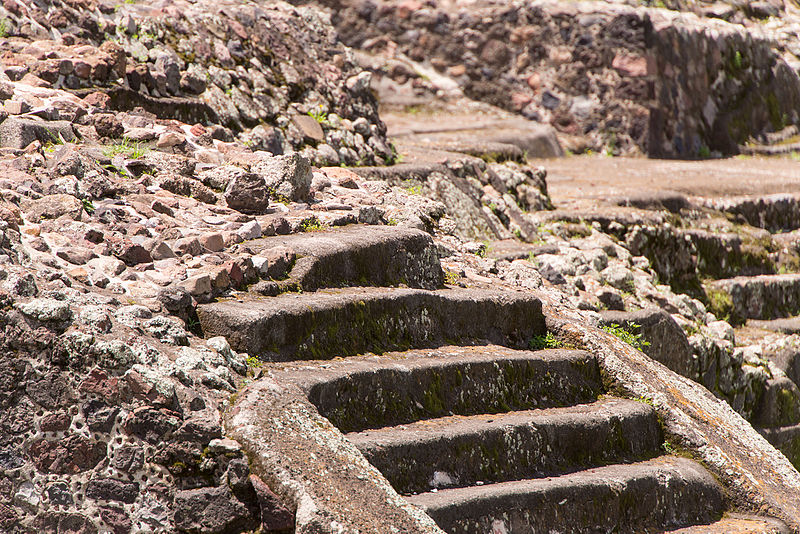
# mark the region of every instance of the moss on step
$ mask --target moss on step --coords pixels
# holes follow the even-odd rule
[[[703,301],[707,308],[719,319],[738,323],[743,322],[744,318],[738,317],[734,310],[733,301],[729,293],[725,291],[711,287],[705,287]]]

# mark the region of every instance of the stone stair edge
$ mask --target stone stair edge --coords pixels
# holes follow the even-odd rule
[[[377,350],[381,352],[418,345],[427,346],[446,344],[455,335],[461,340],[480,339],[518,346],[526,345],[534,335],[543,334],[545,330],[540,300],[530,293],[469,289],[426,290],[399,288],[346,288],[299,294],[285,294],[272,298],[253,298],[240,302],[229,300],[199,306],[197,314],[206,337],[221,335],[227,337],[235,350],[255,356],[270,354],[266,359],[317,359],[339,346],[336,341],[347,331],[354,345],[341,346],[328,357],[343,356]],[[485,314],[484,320],[480,320],[476,313]],[[394,332],[394,340],[386,328]],[[381,328],[380,337],[376,328]]]
[[[555,476],[594,467],[651,458],[660,455],[663,439],[660,427],[652,407],[640,402],[613,398],[606,398],[595,402],[564,407],[467,416],[449,416],[396,426],[351,433],[345,435],[392,483],[395,488],[403,494],[429,491],[433,488],[474,486],[479,480],[482,484],[513,480]],[[593,436],[592,440],[581,439],[588,434]]]
[[[800,521],[795,512],[800,506],[800,475],[785,456],[778,451],[726,402],[716,397],[701,385],[675,373],[656,361],[607,333],[586,327],[552,298],[543,298],[543,308],[547,318],[548,329],[560,339],[578,340],[596,356],[610,391],[625,397],[647,399],[655,407],[668,438],[703,464],[726,489],[726,497],[734,510],[755,510],[785,522],[791,532],[800,532]],[[758,480],[772,480],[769,485],[760,484]]]
[[[629,464],[616,464],[550,478],[505,482],[475,487],[442,490],[408,497],[409,502],[421,507],[449,531],[481,532],[480,528],[466,526],[470,520],[484,526],[500,526],[495,522],[502,521],[504,527],[516,519],[524,518],[533,524],[531,530],[544,526],[539,515],[548,516],[547,520],[569,517],[572,522],[577,515],[594,517],[608,523],[603,525],[582,525],[583,528],[608,528],[625,532],[658,528],[658,523],[642,524],[655,520],[657,515],[664,514],[669,526],[677,527],[716,520],[722,516],[724,508],[722,488],[704,468],[692,460],[669,456]],[[666,491],[666,486],[682,486],[677,498],[668,511],[654,506],[663,495],[649,501],[653,491]],[[622,524],[612,509],[617,498],[630,504],[640,498],[635,511],[628,509]],[[602,512],[593,509],[600,501],[607,507]],[[634,513],[639,522],[627,525]],[[497,513],[498,504],[507,509],[504,513]],[[608,480],[615,480],[614,489],[607,486]],[[685,513],[691,509],[691,519]],[[668,517],[677,523],[670,525]],[[525,504],[537,507],[530,510]],[[672,506],[681,508],[680,514]],[[526,508],[531,511],[519,513]]]

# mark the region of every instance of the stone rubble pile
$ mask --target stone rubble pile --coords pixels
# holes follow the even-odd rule
[[[304,148],[313,161],[330,164],[381,164],[394,160],[369,87],[369,74],[357,71],[350,51],[338,43],[332,30],[314,10],[278,3],[265,7],[229,2],[163,2],[143,4],[102,1],[72,2],[52,1],[29,4],[13,0],[0,7],[0,40],[3,50],[3,84],[4,110],[10,115],[76,122],[78,126],[94,126],[98,137],[120,138],[123,134],[134,141],[149,141],[151,133],[124,128],[104,113],[142,109],[163,119],[176,118],[190,126],[199,123],[215,125],[210,131],[159,133],[158,142],[164,146],[193,151],[211,149],[205,157],[214,161],[219,145],[237,138],[251,148],[279,154]],[[22,148],[23,141],[3,141],[1,145]],[[91,136],[91,129],[85,128],[78,134]]]

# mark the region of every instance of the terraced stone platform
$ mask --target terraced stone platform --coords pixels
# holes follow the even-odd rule
[[[451,289],[427,290],[377,286],[336,288],[270,297],[249,297],[199,306],[198,314],[206,336],[224,335],[235,349],[263,359],[259,380],[238,395],[226,425],[278,492],[297,505],[297,526],[326,532],[351,529],[374,532],[598,532],[653,532],[702,525],[720,520],[727,509],[723,489],[699,463],[665,454],[663,429],[651,404],[610,395],[596,354],[579,350],[525,351],[530,340],[547,332],[541,300],[528,292]],[[344,276],[332,283],[350,285],[354,279]],[[414,254],[427,254],[424,245]]]

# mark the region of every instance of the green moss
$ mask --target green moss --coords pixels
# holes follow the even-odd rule
[[[796,468],[800,468],[800,437],[795,437],[795,438],[780,446],[780,450],[789,460]]]
[[[446,269],[444,272],[444,283],[447,285],[456,285],[460,277],[459,274],[454,271],[448,270]]]
[[[300,222],[300,228],[302,232],[311,232],[322,231],[326,229],[326,228],[314,215]]]
[[[433,375],[430,386],[423,392],[423,406],[428,413],[432,415],[436,414],[440,414],[444,412],[444,408],[442,386],[441,376],[438,373]]]
[[[704,293],[705,297],[703,300],[708,309],[719,319],[728,321],[734,319],[734,311],[732,298],[728,292],[709,287],[706,287]]]
[[[786,116],[782,113],[780,104],[777,97],[774,93],[769,93],[766,98],[766,104],[769,115],[771,125],[776,132],[782,129],[786,126]]]
[[[778,425],[782,426],[794,424],[798,422],[798,399],[790,389],[786,388],[782,388],[778,391],[777,400],[779,418]]]

